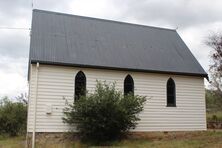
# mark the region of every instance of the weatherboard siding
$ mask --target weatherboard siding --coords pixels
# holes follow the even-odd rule
[[[129,73],[134,79],[135,94],[146,96],[147,100],[143,112],[139,115],[141,119],[138,123],[137,128],[133,131],[176,131],[199,130],[206,130],[205,104],[204,77],[185,76],[162,74],[135,72],[120,71],[99,69],[82,68],[47,65],[40,65],[38,75],[37,97],[36,132],[63,132],[69,130],[69,126],[63,123],[62,119],[64,107],[73,102],[74,90],[74,78],[78,71],[81,70],[85,73],[87,89],[90,94],[95,88],[96,80],[106,81],[108,83],[116,82],[116,88],[122,92],[124,79]],[[36,94],[36,65],[31,65],[30,79],[29,86],[30,84],[28,123],[28,131],[32,132],[33,127],[34,107],[34,101]],[[176,86],[176,107],[166,107],[166,84],[169,77],[174,79]],[[52,104],[52,111],[51,115],[46,115],[46,106]]]

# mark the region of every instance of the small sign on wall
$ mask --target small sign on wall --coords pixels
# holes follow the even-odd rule
[[[46,104],[46,114],[50,115],[51,113],[52,115],[52,105],[50,104]]]

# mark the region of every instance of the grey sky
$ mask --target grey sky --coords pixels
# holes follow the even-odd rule
[[[161,27],[174,28],[179,27],[178,32],[187,45],[203,67],[207,72],[209,63],[209,48],[204,45],[204,41],[209,33],[216,31],[221,31],[222,21],[222,0],[212,0],[214,1],[206,0],[161,0],[120,0],[122,1],[114,0],[65,0],[61,1],[47,0],[33,0],[34,4],[34,8],[73,14],[114,20],[141,24]],[[9,96],[15,96],[20,93],[27,92],[27,67],[29,47],[29,42],[30,38],[29,34],[29,30],[14,30],[0,29],[0,96],[8,95]],[[0,3],[0,27],[8,27],[31,28],[31,15],[32,11],[31,4],[31,0],[2,0]]]

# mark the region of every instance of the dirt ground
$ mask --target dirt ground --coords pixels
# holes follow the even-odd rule
[[[212,148],[222,148],[222,130],[207,130],[209,131],[189,132],[157,132],[135,133],[131,133],[121,140],[114,141],[104,144],[103,144],[98,147],[109,147],[138,148],[154,147],[155,148]],[[94,145],[87,143],[83,143],[76,139],[75,140],[64,138],[63,140],[59,139],[59,140],[47,138],[44,142],[41,142],[37,143],[36,147],[39,148],[70,148],[93,147],[97,147],[99,146],[98,145]],[[1,138],[0,141],[0,148],[24,148],[25,146],[25,136],[21,136],[23,137],[5,138]]]

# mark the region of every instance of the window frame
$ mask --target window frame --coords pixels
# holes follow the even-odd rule
[[[130,94],[128,93],[132,93],[134,96],[134,82],[133,77],[129,74],[125,77],[123,86],[124,88],[123,87],[124,91],[124,96]],[[126,87],[128,86],[131,85],[132,91],[130,91],[126,92]],[[129,82],[126,82],[127,81]]]
[[[176,107],[176,85],[174,79],[170,77],[167,81],[166,86],[166,103],[167,105],[165,106],[170,107]],[[173,91],[173,93],[171,94],[169,94],[169,89],[168,91],[169,87],[169,84],[170,85],[169,83],[172,83],[171,85],[173,86],[170,86],[171,87],[173,87],[171,91]],[[173,101],[173,103],[168,103],[171,102],[172,100],[169,99],[172,99],[172,98],[169,98],[170,96],[173,97]]]
[[[86,76],[83,71],[80,71],[76,74],[74,82],[75,83],[74,90],[74,101],[76,101],[80,99],[80,96],[84,95],[85,97],[86,93]],[[84,87],[79,89],[84,89],[82,90],[77,90],[77,86],[78,88],[77,83],[78,81],[80,83],[82,81],[83,81],[82,84],[84,85],[79,87]],[[83,80],[78,80],[78,76],[80,79],[82,77]],[[77,91],[79,91],[78,94],[77,96]]]

